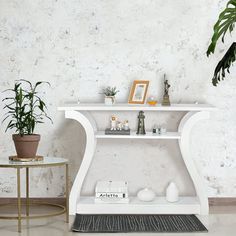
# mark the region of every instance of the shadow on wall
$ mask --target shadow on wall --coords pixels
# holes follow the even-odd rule
[[[69,160],[69,173],[71,182],[73,183],[74,179],[81,164],[84,153],[86,141],[86,137],[85,132],[81,125],[77,122],[72,120],[64,120],[57,130],[55,134],[56,137],[53,142],[53,156],[58,156],[63,157]]]
[[[163,171],[163,175],[164,177],[165,173],[169,173],[165,180],[166,184],[162,186],[164,190],[164,194],[167,187],[170,182],[174,181],[177,185],[180,191],[180,194],[186,196],[195,196],[196,192],[194,184],[191,178],[184,161],[182,157],[181,156],[180,147],[179,149],[178,141],[169,140],[165,149],[166,150],[166,154],[164,158],[167,158],[166,166],[168,166],[164,173]],[[166,144],[166,140],[161,140],[161,142],[159,141],[160,145],[165,142]]]

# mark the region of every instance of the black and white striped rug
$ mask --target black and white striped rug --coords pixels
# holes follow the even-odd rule
[[[77,232],[92,233],[98,233],[127,232],[203,232],[208,230],[205,227],[195,215],[81,215],[77,214],[73,225],[72,230]]]

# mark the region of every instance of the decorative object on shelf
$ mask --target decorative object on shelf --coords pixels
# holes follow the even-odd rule
[[[43,119],[46,118],[52,121],[50,117],[46,114],[46,105],[44,101],[40,98],[37,90],[38,86],[44,83],[51,85],[47,82],[40,81],[33,85],[30,81],[24,80],[18,80],[15,84],[13,89],[4,90],[7,92],[13,94],[5,98],[1,101],[5,102],[5,107],[3,108],[8,110],[3,121],[10,119],[10,120],[7,126],[6,131],[9,129],[15,129],[17,133],[12,135],[12,136],[17,154],[18,160],[25,160],[27,159],[31,160],[36,157],[38,145],[40,138],[40,134],[34,134],[35,126],[38,124],[43,123]]]
[[[126,130],[130,130],[129,125],[129,121],[127,120],[125,120],[123,125],[123,129]]]
[[[154,191],[153,190],[148,188],[145,188],[143,189],[138,192],[137,196],[139,200],[149,202],[154,200],[156,195]]]
[[[125,181],[98,181],[96,185],[95,192],[95,203],[129,203],[128,192],[128,183]]]
[[[138,128],[136,134],[146,134],[145,130],[145,126],[144,119],[145,119],[144,112],[142,111],[140,111],[138,117]]]
[[[106,128],[108,129],[105,129],[105,135],[130,135],[130,129],[126,130],[122,129],[123,130],[110,130],[110,128]]]
[[[131,104],[144,104],[146,99],[147,92],[149,84],[149,81],[143,80],[135,80],[132,85],[129,97],[128,103]]]
[[[153,134],[157,134],[161,135],[166,133],[166,128],[160,126],[154,125],[153,130]]]
[[[104,89],[103,90],[102,95],[103,93],[105,97],[104,99],[105,105],[113,105],[115,102],[115,95],[120,91],[115,88],[117,87],[111,87],[109,86]]]
[[[166,132],[166,128],[162,127],[160,129],[160,134],[165,134]]]
[[[110,123],[110,128],[105,129],[105,134],[108,135],[130,135],[130,132],[128,120],[126,120],[123,124],[120,120],[119,122],[117,117],[113,115],[112,117],[111,115],[110,121],[111,125]]]
[[[105,129],[105,135],[130,135],[130,129],[126,130],[122,129],[123,130],[111,130],[110,128],[106,128],[108,129]]]
[[[166,132],[166,128],[160,126],[154,125],[153,130],[153,132],[151,133],[155,134],[159,134],[159,135],[167,133]]]
[[[158,129],[160,128],[156,125],[154,125],[153,128],[152,133],[154,134],[158,134]]]
[[[111,116],[110,123],[111,121],[111,126],[110,130],[117,130],[117,120],[118,120],[116,116],[112,115],[114,116]]]
[[[177,186],[174,182],[170,182],[166,190],[166,200],[169,202],[177,202],[179,199],[179,191]]]
[[[167,78],[166,80],[166,76],[164,73],[164,92],[162,104],[164,106],[170,106],[169,92],[170,84],[169,85]]]
[[[157,104],[157,100],[154,96],[150,96],[147,101],[147,103],[151,106],[155,106]]]
[[[117,124],[117,130],[120,131],[123,129],[123,125],[122,122],[118,121]]]

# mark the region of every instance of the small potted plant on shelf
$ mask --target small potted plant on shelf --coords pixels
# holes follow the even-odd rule
[[[44,123],[44,117],[52,121],[50,117],[46,114],[46,105],[44,101],[39,97],[37,90],[39,85],[45,83],[50,85],[48,82],[40,81],[33,85],[30,81],[24,80],[18,80],[15,84],[13,89],[8,89],[4,91],[12,94],[2,100],[5,104],[4,108],[7,112],[3,121],[10,120],[6,128],[6,132],[9,129],[15,129],[16,133],[12,135],[13,140],[15,145],[17,156],[20,159],[34,158],[36,156],[38,145],[40,139],[40,135],[34,133],[35,128],[37,124]],[[23,85],[28,85],[28,88],[23,87]]]
[[[102,94],[104,94],[105,98],[104,97],[105,105],[113,105],[115,102],[115,95],[120,91],[115,88],[117,87],[113,87],[107,86],[109,87],[104,88]]]

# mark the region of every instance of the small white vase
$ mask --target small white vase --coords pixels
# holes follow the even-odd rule
[[[150,189],[146,188],[145,188],[141,190],[140,190],[137,195],[138,199],[142,201],[147,201],[145,202],[153,201],[155,197],[156,196],[154,191]]]
[[[169,202],[177,202],[179,199],[179,192],[178,188],[174,182],[170,182],[166,190],[166,200]]]
[[[107,105],[113,105],[115,102],[115,96],[105,96],[104,101],[106,106]]]

